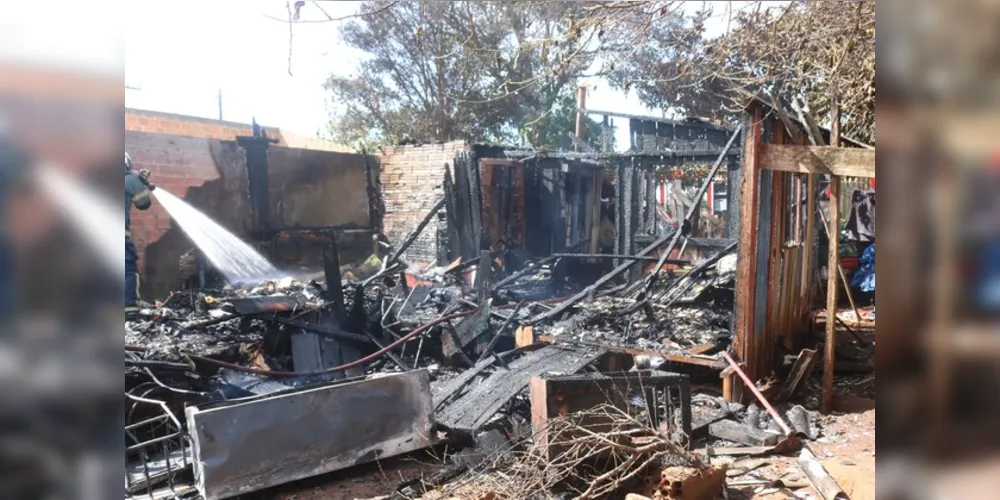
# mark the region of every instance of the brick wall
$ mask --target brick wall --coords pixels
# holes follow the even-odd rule
[[[239,136],[252,136],[252,128],[250,124],[216,120],[169,113],[128,108],[126,112],[125,134],[125,148],[132,157],[137,168],[150,169],[153,173],[153,182],[181,198],[186,198],[190,188],[203,186],[207,182],[219,179],[220,174],[210,152],[210,140],[233,141]],[[144,270],[143,254],[146,246],[160,239],[171,227],[170,218],[160,206],[156,203],[148,212],[132,211],[132,231],[140,256],[140,270]],[[262,127],[268,136],[279,140],[278,146],[287,146],[285,135],[297,147],[316,150],[337,151],[350,149],[336,143],[282,132],[276,127]]]
[[[174,133],[125,131],[125,146],[137,167],[152,171],[152,180],[158,187],[183,199],[241,238],[246,239],[251,222],[245,154],[232,137],[251,134],[249,127],[242,131],[238,124],[216,123],[214,127],[191,128],[190,124],[200,120],[186,117],[157,119],[150,114],[145,122],[139,121],[144,112],[131,114],[133,127],[153,127]],[[366,228],[370,222],[363,155],[275,146],[270,149],[271,223],[274,227],[353,225]],[[132,232],[139,255],[143,299],[165,298],[180,286],[177,270],[178,257],[193,246],[157,201],[148,211],[132,211]],[[220,137],[183,136],[176,133],[197,134]],[[370,238],[364,246],[370,251]]]
[[[397,246],[422,220],[443,194],[444,164],[452,165],[455,151],[467,149],[466,141],[454,141],[448,143],[428,145],[387,147],[380,149],[381,183],[385,212],[383,222],[384,234]],[[436,239],[437,229],[437,218],[427,226],[418,239],[402,257],[408,261],[423,264],[435,262],[437,257]]]
[[[156,133],[224,140],[235,140],[237,136],[252,136],[252,125],[243,123],[218,120],[162,112],[127,108],[125,130],[130,131]],[[341,144],[316,137],[310,137],[283,130],[276,127],[261,127],[268,137],[279,140],[275,145],[287,147],[314,150],[340,152],[353,152],[352,148]]]
[[[168,134],[180,136],[227,140],[235,140],[237,136],[247,136],[252,135],[252,126],[248,124],[208,119],[176,114],[134,109],[126,109],[125,131],[129,131]],[[279,134],[279,129],[272,127],[261,127],[269,137],[278,138]]]
[[[158,133],[125,132],[125,144],[136,166],[151,170],[153,174],[151,180],[158,186],[181,198],[185,198],[189,189],[221,178],[211,153],[209,139],[194,137],[183,137]],[[148,211],[133,210],[131,220],[133,238],[140,253],[140,271],[144,269],[145,262],[143,249],[156,241],[171,228],[171,218],[159,203],[154,203]]]

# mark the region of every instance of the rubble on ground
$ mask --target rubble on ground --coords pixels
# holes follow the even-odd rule
[[[434,424],[417,434],[427,439],[419,447],[448,444],[448,458],[438,473],[399,484],[406,497],[449,498],[442,493],[470,487],[491,491],[495,498],[527,498],[529,491],[593,498],[622,493],[642,494],[650,498],[672,498],[681,484],[714,484],[725,479],[725,471],[687,450],[691,439],[706,440],[721,448],[747,445],[718,438],[709,429],[727,427],[784,438],[774,419],[756,405],[729,404],[707,394],[691,395],[690,383],[710,383],[726,365],[721,353],[728,348],[736,268],[735,245],[683,268],[663,272],[648,291],[648,278],[601,290],[551,319],[544,315],[586,286],[560,276],[557,260],[528,266],[518,275],[494,271],[490,280],[469,280],[477,262],[417,269],[386,265],[363,281],[343,280],[331,290],[325,280],[284,278],[243,287],[182,292],[140,312],[140,319],[126,324],[126,396],[133,408],[151,404],[157,408],[134,412],[126,424],[138,424],[152,414],[176,422],[174,432],[181,437],[189,419],[204,412],[238,412],[242,405],[269,404],[270,398],[286,398],[290,404],[306,404],[304,398],[347,393],[356,381],[402,380],[411,385],[426,377],[426,396],[384,405],[414,416],[429,411]],[[573,414],[553,415],[549,422],[538,423],[533,381],[573,376],[605,383],[610,373],[630,372],[649,383],[652,375],[680,371],[686,393],[665,393],[649,408],[645,392],[602,402],[584,401],[585,412],[615,413],[618,430],[584,425],[603,443],[618,431],[629,440],[606,450],[615,458],[598,469],[571,460],[558,470],[517,483],[497,479],[538,470],[539,426],[565,425]],[[134,474],[129,491],[138,495],[164,487],[164,480],[193,480],[194,470],[216,481],[219,492],[241,484],[240,475],[226,469],[208,470],[197,464],[193,436],[158,454],[180,460],[176,466],[167,458],[159,474]],[[816,416],[799,406],[782,405],[780,417],[794,423],[800,439],[811,440],[823,436]],[[360,443],[341,452],[357,455],[357,463],[392,457],[396,451],[367,455]],[[138,449],[159,439],[155,433],[133,435],[131,446]],[[270,486],[299,477],[290,474],[246,489]],[[684,409],[686,432],[680,432],[678,407]],[[232,433],[240,431],[253,422],[232,423]],[[649,419],[667,419],[650,429]],[[609,387],[625,391],[620,380]],[[126,454],[133,467],[139,458]],[[155,456],[141,451],[148,461]]]

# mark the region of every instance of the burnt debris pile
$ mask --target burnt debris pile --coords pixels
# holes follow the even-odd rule
[[[534,259],[512,273],[481,259],[418,270],[401,261],[387,262],[365,281],[341,280],[336,270],[321,276],[275,280],[246,287],[178,292],[141,312],[140,319],[126,324],[127,487],[131,495],[150,494],[182,484],[192,487],[191,494],[222,498],[447,442],[466,450],[453,456],[439,472],[421,483],[424,490],[480,469],[485,458],[484,446],[507,449],[537,433],[537,406],[550,404],[561,385],[598,383],[606,394],[643,379],[654,388],[659,377],[671,374],[659,399],[641,392],[620,398],[625,409],[643,407],[646,421],[662,419],[667,441],[647,458],[686,443],[692,428],[689,376],[711,378],[725,364],[719,354],[727,345],[735,270],[735,244],[695,247],[698,262],[664,267],[657,273],[634,273],[597,288],[567,269],[579,256]],[[366,420],[405,418],[405,431],[373,430],[365,440],[335,440],[309,448],[316,453],[344,455],[351,461],[307,460],[248,486],[233,454],[238,443],[219,442],[210,429],[226,429],[232,439],[253,437],[262,427],[283,429],[279,448],[291,454],[324,417],[324,402],[341,401],[348,405],[364,386],[366,404],[385,404]],[[255,446],[240,440],[240,457],[264,452],[264,441]],[[279,401],[303,413],[266,416]],[[579,401],[581,411],[607,401]],[[631,373],[632,378],[614,379],[612,373]],[[556,408],[551,418],[566,416]]]

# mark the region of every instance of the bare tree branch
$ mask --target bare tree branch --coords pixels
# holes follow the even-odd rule
[[[326,17],[326,19],[293,19],[291,15],[286,19],[262,13],[263,17],[276,21],[292,23],[304,23],[302,24],[336,22],[363,17],[381,12],[393,8],[400,0],[394,0],[378,9],[367,12],[362,12],[334,18],[329,15],[326,11],[319,6],[319,2],[313,1],[312,3],[320,9]]]

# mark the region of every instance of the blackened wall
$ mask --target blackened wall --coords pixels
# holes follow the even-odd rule
[[[369,203],[365,173],[365,160],[364,155],[277,147],[272,147],[269,152],[270,222],[272,228],[347,226],[360,228],[370,226],[369,215]],[[370,157],[369,164],[377,172],[377,159]]]
[[[156,133],[125,132],[126,146],[137,168],[149,168],[154,183],[186,201],[241,238],[249,240],[251,225],[251,212],[244,152],[235,141],[230,141]],[[364,159],[361,155],[296,149],[273,146],[269,154],[269,181],[272,230],[284,227],[346,226],[362,229],[370,226]],[[165,297],[181,286],[178,274],[178,258],[194,246],[154,198],[154,206],[146,212],[132,211],[132,230],[139,254],[143,299],[150,300]],[[363,254],[361,249],[371,247],[363,238],[358,241],[356,254]],[[354,257],[355,252],[347,252],[341,263],[367,256]],[[250,242],[267,254],[265,241]],[[281,262],[299,271],[297,263]],[[372,157],[371,166],[377,173],[377,165]],[[359,239],[352,236],[344,242]]]

